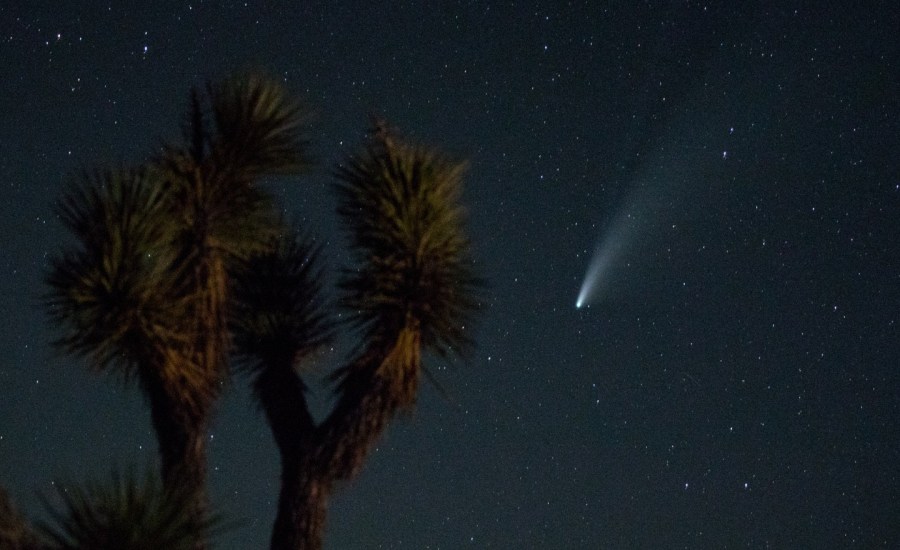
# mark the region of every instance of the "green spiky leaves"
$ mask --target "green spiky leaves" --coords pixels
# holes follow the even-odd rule
[[[341,286],[345,290],[344,305],[370,338],[378,339],[383,334],[396,333],[412,319],[420,328],[424,347],[441,354],[464,349],[469,343],[465,325],[476,305],[475,292],[479,284],[473,274],[469,242],[463,227],[464,210],[459,203],[466,163],[455,161],[433,149],[404,143],[380,132],[363,155],[351,158],[337,170],[338,211],[348,228],[351,245],[358,261],[358,268],[345,272]]]
[[[59,215],[76,239],[76,246],[54,261],[47,279],[51,290],[46,301],[52,318],[67,329],[60,342],[66,351],[87,356],[102,370],[112,364],[165,363],[172,365],[185,362],[153,359],[180,349],[189,363],[208,363],[198,358],[197,341],[211,342],[212,334],[199,334],[212,331],[223,333],[228,263],[267,251],[280,228],[267,193],[257,186],[258,177],[295,171],[308,164],[300,110],[278,83],[255,75],[209,86],[206,96],[194,91],[184,129],[185,144],[169,146],[145,168],[85,172],[59,204]],[[218,339],[217,348],[226,344],[226,340]],[[184,373],[162,374],[180,378]],[[214,382],[198,379],[198,385]],[[222,357],[225,349],[213,352]]]
[[[183,281],[171,244],[177,236],[177,227],[162,222],[168,218],[170,206],[156,173],[149,170],[118,169],[84,173],[59,203],[59,216],[75,237],[77,245],[63,256],[53,260],[47,279],[50,290],[45,300],[51,317],[66,329],[58,343],[68,352],[89,357],[95,367],[103,369],[117,363],[129,370],[145,359],[159,353],[188,338],[176,321],[184,316],[187,306],[181,285]]]
[[[278,83],[258,75],[250,75],[230,78],[217,86],[209,86],[209,97],[215,131],[215,136],[210,145],[217,164],[233,167],[245,173],[250,179],[273,173],[293,173],[309,165],[309,161],[305,154],[308,149],[308,142],[301,136],[305,121],[305,117],[299,106]]]
[[[235,271],[232,313],[232,330],[235,349],[251,369],[277,368],[282,365],[292,367],[301,359],[332,339],[332,326],[327,317],[321,287],[321,271],[319,267],[320,247],[289,232],[274,240],[268,252],[255,255],[239,265]]]
[[[182,145],[167,147],[157,163],[164,169],[172,187],[173,198],[180,207],[184,225],[189,229],[188,237],[196,239],[197,232],[209,237],[204,245],[219,249],[226,256],[245,258],[264,249],[280,229],[271,214],[270,196],[256,185],[260,178],[273,175],[298,173],[310,165],[305,129],[305,115],[279,83],[257,75],[229,78],[220,84],[208,85],[206,95],[193,89],[190,108],[183,127],[184,141]]]
[[[221,522],[217,516],[197,512],[187,505],[189,495],[182,492],[165,489],[156,476],[148,474],[142,481],[132,475],[114,474],[110,483],[91,482],[84,486],[66,486],[57,484],[61,507],[48,506],[53,523],[41,525],[42,534],[50,541],[49,548],[63,550],[155,550],[161,548],[191,550],[202,544]]]

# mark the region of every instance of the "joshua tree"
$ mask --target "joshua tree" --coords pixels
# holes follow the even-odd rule
[[[185,501],[192,496],[186,491],[173,492],[162,487],[158,476],[149,474],[141,481],[130,475],[114,474],[111,483],[91,482],[82,487],[56,484],[61,506],[48,506],[52,519],[51,523],[41,525],[40,529],[47,542],[40,547],[49,550],[155,550],[163,548],[175,550],[190,550],[204,543],[218,523],[218,519],[208,514],[197,514]]]
[[[361,340],[348,364],[333,373],[337,398],[332,412],[317,426],[307,408],[303,382],[296,368],[309,351],[328,340],[330,326],[324,321],[314,265],[316,255],[308,245],[281,245],[276,253],[256,257],[238,280],[234,324],[236,348],[254,374],[253,386],[276,439],[282,457],[282,487],[272,539],[272,549],[321,548],[328,500],[336,482],[353,477],[396,413],[413,407],[423,367],[423,351],[439,356],[462,352],[470,345],[465,322],[476,306],[477,279],[472,274],[469,244],[463,229],[463,211],[459,202],[465,165],[428,148],[408,144],[389,135],[382,124],[377,128],[364,154],[350,158],[336,170],[339,212],[347,228],[358,265],[342,273],[342,304]]]
[[[93,370],[113,372],[137,382],[148,402],[159,445],[162,480],[167,495],[177,494],[186,517],[205,522],[205,436],[214,404],[226,377],[227,357],[234,352],[252,375],[255,393],[271,427],[282,458],[282,487],[272,539],[272,548],[320,548],[328,500],[336,482],[356,476],[370,450],[397,412],[413,407],[423,369],[423,354],[440,357],[463,352],[469,344],[466,323],[476,304],[476,288],[459,202],[465,165],[431,149],[393,138],[381,123],[364,152],[350,158],[336,170],[339,207],[357,263],[341,275],[341,306],[360,341],[348,363],[334,372],[335,404],[328,417],[316,424],[306,405],[304,383],[297,369],[305,357],[332,338],[320,293],[317,248],[293,235],[274,214],[268,195],[256,183],[266,175],[296,173],[307,165],[300,112],[278,84],[253,76],[193,91],[182,143],[164,146],[157,157],[142,167],[84,172],[60,203],[59,216],[75,236],[75,245],[53,261],[47,280],[50,289],[46,301],[51,317],[65,328],[58,344],[67,352],[85,357]],[[71,512],[94,513],[84,493],[65,501]],[[190,545],[203,547],[202,536]]]
[[[76,239],[76,245],[54,261],[47,279],[50,289],[46,301],[51,317],[65,328],[59,344],[67,352],[87,357],[93,369],[121,373],[126,380],[136,380],[148,401],[159,446],[163,482],[167,488],[188,487],[192,505],[200,511],[205,505],[205,437],[212,409],[227,373],[226,362],[230,344],[227,327],[228,284],[230,265],[266,249],[279,228],[266,193],[255,184],[265,175],[297,172],[307,164],[300,111],[278,84],[255,76],[230,79],[203,92],[193,91],[182,144],[164,146],[161,155],[143,168],[86,172],[60,203],[59,214]]]

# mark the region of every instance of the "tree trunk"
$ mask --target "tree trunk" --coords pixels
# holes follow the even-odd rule
[[[207,468],[206,459],[206,434],[209,414],[198,414],[197,411],[189,412],[187,408],[180,400],[164,391],[162,384],[148,384],[147,393],[149,398],[153,425],[157,437],[161,462],[161,478],[165,489],[181,495],[186,499],[186,505],[195,513],[202,516],[206,514],[208,506],[206,491]],[[197,546],[198,550],[208,547],[205,543]]]
[[[292,356],[270,360],[270,366],[259,374],[254,382],[254,389],[261,403],[279,450],[282,464],[281,485],[277,514],[273,528],[270,548],[279,550],[316,549],[321,548],[324,530],[328,493],[327,484],[319,479],[319,471],[312,462],[311,441],[315,427],[307,407],[304,384],[293,367]]]
[[[371,450],[387,428],[395,414],[412,406],[416,398],[420,365],[420,334],[416,328],[403,327],[390,347],[366,352],[352,362],[340,384],[340,396],[332,412],[319,427],[317,437],[317,454],[324,473],[332,480],[345,480],[353,478],[359,471]]]
[[[200,425],[191,424],[181,425],[169,422],[170,428],[166,434],[158,434],[161,463],[161,474],[164,485],[167,489],[173,489],[186,492],[197,497],[190,499],[200,506],[198,510],[205,509],[205,493],[207,472],[206,457],[206,421]]]
[[[254,389],[265,414],[283,461],[299,456],[303,449],[309,445],[315,428],[314,422],[309,412],[305,396],[305,385],[293,368],[292,361],[289,357],[271,362],[271,366],[261,372],[254,381]]]
[[[276,519],[273,528],[271,543],[271,550],[321,550],[324,534],[328,499],[330,491],[330,483],[316,478],[315,470],[305,461],[298,458],[284,458],[282,464],[282,480]]]
[[[397,411],[411,405],[415,398],[420,362],[420,335],[418,331],[406,328],[398,336],[392,346],[379,347],[364,353],[353,362],[342,386],[342,394],[330,416],[320,426],[314,426],[312,418],[308,413],[301,380],[292,368],[270,368],[256,379],[255,387],[280,450],[282,461],[282,477],[278,508],[271,541],[271,550],[317,550],[321,548],[324,534],[328,499],[335,482],[352,478],[358,472],[371,449],[381,436]]]

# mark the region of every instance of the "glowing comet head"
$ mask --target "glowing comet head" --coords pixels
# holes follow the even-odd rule
[[[610,243],[608,239],[601,248],[599,248],[592,259],[584,278],[576,302],[576,308],[580,309],[587,306],[591,300],[595,298],[602,286],[602,283],[616,253],[621,247],[621,243]]]
[[[593,258],[586,274],[578,295],[576,302],[576,308],[580,309],[589,305],[589,301],[596,293],[601,276],[606,269],[609,263],[608,258],[604,261],[602,251],[598,251]]]
[[[608,287],[610,274],[614,263],[618,260],[627,244],[631,241],[634,230],[634,218],[628,214],[619,216],[597,248],[589,264],[575,304],[576,308],[580,309],[588,306],[591,302],[596,300],[601,292]]]

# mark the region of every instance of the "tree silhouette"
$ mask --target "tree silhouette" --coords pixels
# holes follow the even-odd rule
[[[38,526],[47,542],[40,547],[50,550],[154,550],[162,548],[174,550],[189,550],[203,544],[221,522],[218,517],[205,512],[201,514],[195,512],[189,501],[191,497],[188,487],[174,491],[164,488],[157,476],[149,474],[139,481],[133,474],[122,475],[114,472],[110,482],[90,482],[81,487],[56,483],[57,494],[62,506],[48,505],[52,521]]]
[[[377,125],[365,153],[351,158],[337,169],[339,207],[358,265],[344,271],[341,279],[342,305],[361,340],[351,361],[331,375],[336,384],[336,404],[326,419],[317,425],[307,408],[304,383],[296,368],[315,347],[328,341],[330,328],[323,313],[315,264],[317,253],[309,244],[285,241],[271,253],[256,257],[236,279],[234,329],[236,348],[254,375],[253,388],[274,434],[282,458],[282,484],[271,547],[275,549],[321,548],[327,505],[336,481],[353,478],[395,414],[414,405],[421,373],[423,350],[441,356],[464,351],[470,344],[465,324],[476,305],[477,280],[472,273],[469,244],[463,229],[463,211],[459,203],[465,164],[446,157],[434,149],[408,144],[388,133],[383,123]]]
[[[301,111],[277,83],[252,75],[193,90],[182,143],[165,145],[160,155],[142,168],[84,172],[59,204],[59,216],[76,238],[76,245],[54,260],[47,278],[50,290],[45,301],[51,317],[65,329],[58,343],[65,351],[86,357],[94,370],[111,370],[137,382],[148,402],[159,446],[163,482],[168,489],[188,487],[190,505],[199,511],[205,506],[206,434],[212,408],[226,376],[229,341],[227,314],[230,264],[266,249],[279,228],[267,194],[256,183],[266,175],[298,172],[307,165]]]
[[[442,358],[463,353],[471,346],[467,324],[476,307],[479,282],[474,275],[460,198],[466,165],[432,148],[406,142],[379,120],[364,151],[345,160],[335,171],[338,213],[346,229],[355,264],[342,271],[338,283],[343,326],[359,339],[348,361],[331,374],[335,398],[331,412],[318,423],[308,409],[301,370],[306,358],[330,341],[337,328],[321,295],[320,249],[276,216],[269,195],[256,183],[270,174],[296,174],[308,165],[300,110],[279,85],[251,74],[192,92],[181,143],[164,145],[157,156],[141,167],[85,171],[59,203],[59,216],[75,237],[75,244],[51,262],[46,303],[51,318],[64,328],[58,344],[64,351],[86,358],[91,368],[135,381],[147,399],[159,446],[163,495],[178,495],[162,508],[168,513],[178,506],[201,531],[206,519],[206,434],[213,406],[223,387],[230,356],[247,373],[282,457],[281,489],[271,544],[276,549],[321,548],[328,501],[338,481],[353,478],[395,415],[414,406],[426,357]],[[57,516],[62,529],[53,536],[61,544],[104,532],[89,521],[99,509],[122,508],[126,519],[137,504],[92,490],[64,496],[67,514]],[[166,534],[148,526],[146,540]],[[205,547],[202,535],[187,544],[194,548]]]

